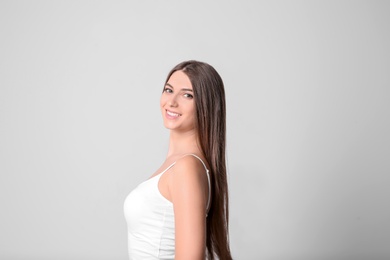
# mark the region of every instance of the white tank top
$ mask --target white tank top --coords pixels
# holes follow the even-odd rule
[[[139,184],[127,197],[124,204],[124,214],[127,222],[128,232],[128,251],[130,260],[163,259],[174,259],[175,255],[175,236],[173,204],[161,194],[158,187],[158,183],[161,176],[176,163],[176,161],[162,172]],[[190,154],[200,160],[205,168],[208,179],[209,187],[209,196],[207,206],[208,211],[210,200],[210,182],[209,171],[204,163],[197,155]]]

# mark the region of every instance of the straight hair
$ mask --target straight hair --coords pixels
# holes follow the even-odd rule
[[[185,61],[175,66],[168,75],[165,83],[167,83],[172,74],[176,71],[182,71],[187,75],[191,82],[193,89],[196,112],[195,128],[197,133],[199,147],[210,166],[211,195],[211,200],[206,223],[206,250],[207,258],[211,260],[217,259],[228,260],[232,259],[229,244],[229,207],[228,188],[226,164],[226,106],[224,85],[222,79],[216,70],[210,65],[206,63],[193,60]]]

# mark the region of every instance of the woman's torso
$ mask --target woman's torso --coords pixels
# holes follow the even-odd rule
[[[177,163],[175,161],[163,171],[138,185],[127,197],[124,204],[124,212],[128,227],[128,247],[130,259],[174,259],[175,255],[175,236],[173,203],[162,195],[159,189],[159,182],[162,175]],[[209,178],[208,168],[198,156],[191,154],[202,162]],[[209,184],[210,188],[210,181],[208,178]]]

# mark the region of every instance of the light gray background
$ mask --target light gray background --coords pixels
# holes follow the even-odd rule
[[[166,75],[172,66],[183,60],[196,59],[210,63],[219,71],[226,85],[228,112],[228,161],[231,203],[231,246],[235,259],[309,260],[324,259],[384,259],[390,257],[390,176],[390,104],[390,6],[389,1],[99,1],[2,1],[0,7],[0,259],[127,259],[126,228],[122,207],[126,195],[140,182],[148,178],[163,161],[167,147],[168,132],[163,128],[159,110],[159,98]]]

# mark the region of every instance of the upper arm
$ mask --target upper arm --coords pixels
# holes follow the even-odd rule
[[[206,207],[208,196],[208,182],[204,167],[199,160],[191,156],[186,156],[179,160],[172,169],[172,175],[169,185],[169,190],[174,208],[175,222],[175,259],[204,259],[206,238]]]

